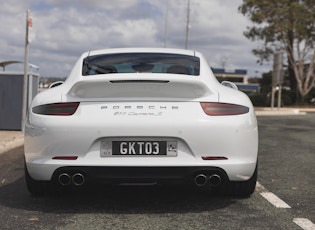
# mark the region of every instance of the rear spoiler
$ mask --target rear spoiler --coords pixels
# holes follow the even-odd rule
[[[68,93],[68,96],[82,100],[86,99],[89,100],[94,99],[98,101],[99,99],[114,100],[120,99],[123,100],[179,100],[181,101],[186,100],[193,100],[206,97],[211,95],[214,96],[212,91],[207,86],[204,82],[197,78],[190,77],[177,77],[179,76],[169,78],[165,77],[154,78],[150,77],[150,78],[141,77],[133,78],[129,76],[128,78],[110,78],[112,79],[105,78],[95,79],[82,80],[74,84]]]

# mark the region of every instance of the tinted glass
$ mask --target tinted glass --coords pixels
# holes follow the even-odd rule
[[[83,63],[82,74],[83,76],[102,74],[127,73],[139,73],[143,72],[156,73],[166,73],[179,74],[192,75],[196,76],[199,75],[200,65],[200,61],[198,57],[191,56],[187,55],[171,54],[161,53],[122,53],[118,54],[109,54],[90,56],[84,59]]]

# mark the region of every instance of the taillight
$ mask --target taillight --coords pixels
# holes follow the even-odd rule
[[[201,105],[204,111],[207,115],[214,116],[218,116],[237,115],[244,114],[249,112],[249,108],[245,106],[233,104],[221,103],[205,102],[201,102]]]
[[[37,106],[32,109],[33,113],[44,115],[49,115],[64,116],[68,116],[73,115],[76,111],[79,105],[79,102],[71,102],[67,103],[58,103],[48,104]]]

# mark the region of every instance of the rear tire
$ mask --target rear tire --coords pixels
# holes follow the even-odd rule
[[[45,189],[44,184],[45,186],[44,182],[35,180],[30,176],[27,169],[27,168],[25,163],[25,179],[27,188],[30,193],[34,196],[43,196],[45,193]]]
[[[257,180],[258,172],[258,164],[257,162],[256,167],[254,173],[250,179],[246,181],[232,181],[228,182],[226,189],[226,193],[229,195],[246,198],[247,197],[249,197],[255,190]]]

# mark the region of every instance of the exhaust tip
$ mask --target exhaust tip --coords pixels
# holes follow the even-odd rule
[[[58,180],[61,185],[65,186],[69,185],[71,181],[70,176],[70,175],[66,173],[63,173],[59,175]]]
[[[222,181],[220,176],[218,174],[214,174],[209,177],[209,182],[211,186],[218,186],[221,182]]]
[[[203,186],[207,184],[207,176],[203,174],[198,174],[195,178],[195,184],[198,186]]]
[[[83,185],[85,182],[85,178],[81,173],[77,173],[72,176],[72,181],[74,185],[79,186]]]

